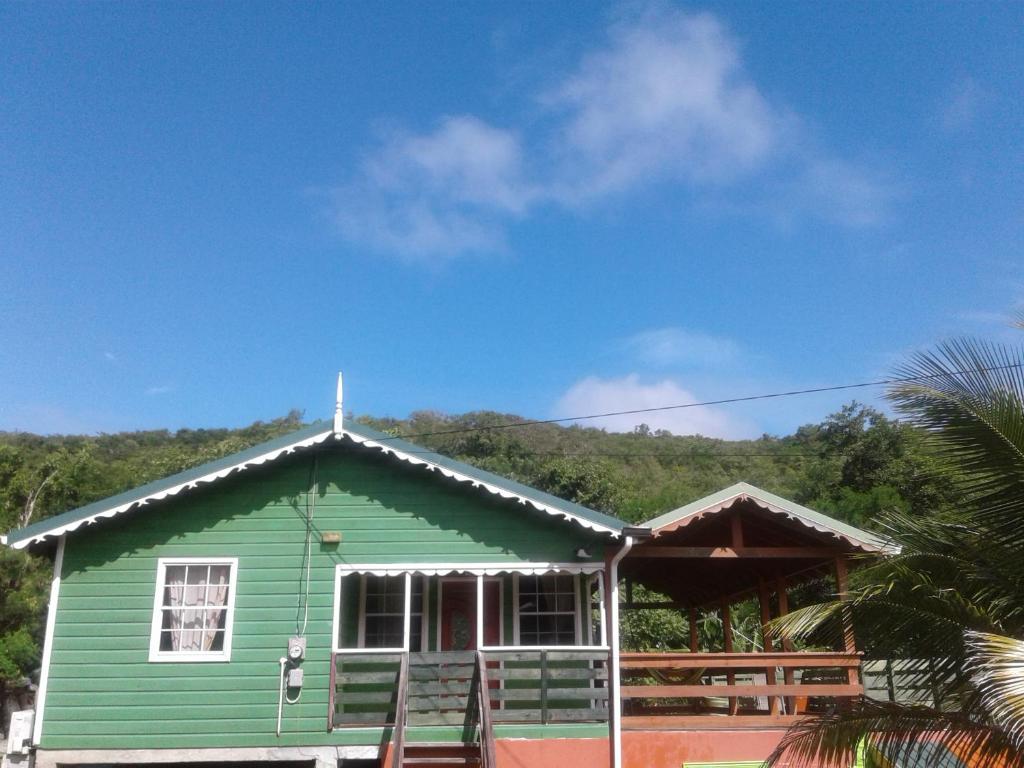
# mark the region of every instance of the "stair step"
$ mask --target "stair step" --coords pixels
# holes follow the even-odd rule
[[[447,741],[443,742],[405,742],[405,748],[448,748],[477,749],[480,745],[476,742],[470,742]]]
[[[415,766],[462,766],[479,765],[479,757],[411,757],[407,756],[402,762],[403,768],[412,768]]]

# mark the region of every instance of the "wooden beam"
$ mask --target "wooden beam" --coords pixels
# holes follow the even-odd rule
[[[840,556],[835,558],[834,565],[838,598],[845,603],[849,601],[848,571],[846,557]],[[847,653],[856,653],[856,645],[851,612],[848,606],[844,606],[841,615],[843,638],[843,650]],[[848,683],[853,684],[858,683],[858,670],[847,669]]]
[[[864,693],[863,688],[860,684],[849,685],[841,684],[796,684],[738,685],[734,686],[716,685],[623,685],[621,691],[623,698],[675,698],[722,697],[732,694],[745,697],[771,696],[773,699],[781,695],[794,696],[856,697]]]
[[[742,558],[755,559],[832,559],[836,557],[836,550],[828,547],[689,547],[667,546],[651,546],[634,549],[626,558],[656,559],[660,558],[693,559],[724,558],[738,559]]]
[[[663,653],[639,653],[625,652],[620,655],[620,669],[740,669],[751,670],[762,668],[766,665],[799,668],[857,668],[861,663],[860,653],[807,651],[790,653],[771,652],[739,653],[700,653],[696,654],[685,652]]]
[[[722,729],[729,730],[737,728],[785,728],[807,718],[802,716],[772,715],[762,714],[758,715],[739,715],[731,717],[716,717],[705,715],[671,715],[627,716],[622,718],[622,730],[649,730],[668,729],[672,730],[699,729]]]
[[[742,520],[739,514],[734,512],[730,517],[730,521],[732,545],[733,549],[740,549],[744,547],[744,542]]]

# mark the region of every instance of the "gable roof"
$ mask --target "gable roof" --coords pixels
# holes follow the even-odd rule
[[[666,529],[672,530],[682,527],[703,516],[718,513],[730,508],[737,502],[749,500],[762,509],[798,522],[806,527],[844,540],[853,546],[869,552],[893,552],[896,548],[882,537],[847,524],[829,516],[793,502],[744,482],[740,482],[727,488],[657,517],[643,524],[652,530],[655,535]]]
[[[18,550],[77,529],[197,487],[310,447],[334,440],[346,440],[368,449],[375,449],[409,463],[485,490],[500,497],[514,500],[550,515],[574,522],[588,529],[618,537],[626,523],[613,517],[453,459],[357,423],[345,423],[340,432],[335,433],[331,422],[320,421],[292,433],[119,494],[40,521],[0,537],[0,542]]]

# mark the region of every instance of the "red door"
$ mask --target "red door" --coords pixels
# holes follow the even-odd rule
[[[456,651],[475,650],[479,647],[476,635],[477,621],[477,587],[476,580],[458,580],[442,580],[440,588],[441,640],[439,651]],[[487,579],[484,583],[484,633],[485,645],[500,645],[500,582]]]

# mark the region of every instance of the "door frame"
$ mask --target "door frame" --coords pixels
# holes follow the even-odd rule
[[[436,605],[436,615],[435,648],[441,653],[443,604],[443,582],[471,582],[475,588],[477,581],[477,575],[449,575],[437,577],[438,589]],[[503,645],[505,636],[504,603],[504,592],[503,575],[484,576],[484,582],[498,582],[499,638]],[[482,642],[484,638],[477,638],[478,649],[486,647],[486,643]],[[474,612],[476,607],[474,601]]]

